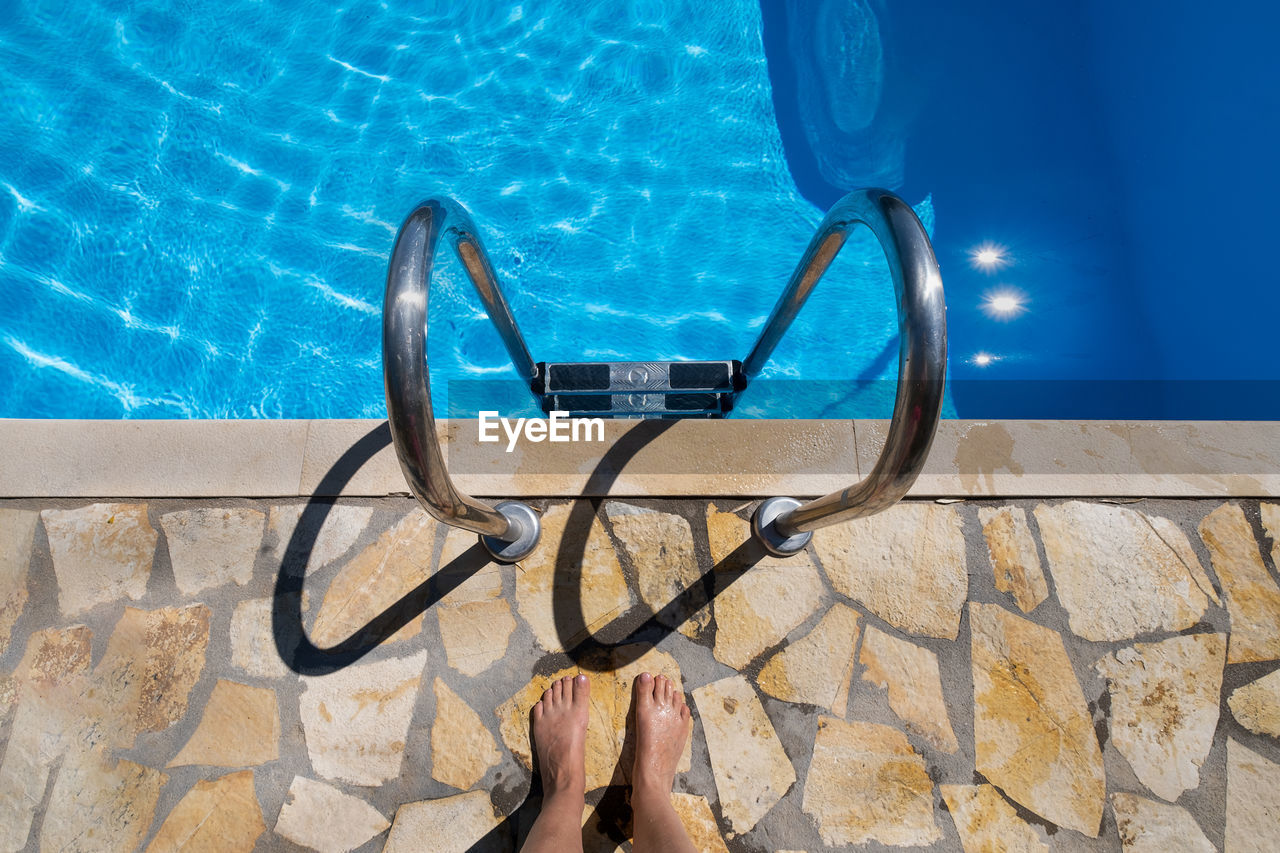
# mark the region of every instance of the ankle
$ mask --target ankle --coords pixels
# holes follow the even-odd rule
[[[559,773],[557,774],[544,774],[542,778],[544,797],[549,800],[553,798],[559,799],[566,797],[581,800],[585,798],[585,773]]]
[[[637,773],[632,781],[632,799],[644,799],[655,798],[668,802],[674,786],[674,777],[664,777],[659,774],[643,774]]]

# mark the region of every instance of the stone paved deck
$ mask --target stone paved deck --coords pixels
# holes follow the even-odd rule
[[[515,568],[489,564],[470,535],[440,527],[405,497],[311,501],[227,499],[121,502],[33,499],[0,502],[0,851],[512,850],[536,814],[526,713],[543,686],[563,672],[588,672],[594,679],[584,834],[587,851],[626,849],[629,681],[641,670],[665,672],[683,685],[696,725],[674,802],[703,850],[867,850],[1280,850],[1280,504],[1246,500],[908,502],[875,517],[819,532],[807,552],[785,561],[766,557],[746,543],[749,502],[627,499],[540,502],[546,537],[535,555]]]

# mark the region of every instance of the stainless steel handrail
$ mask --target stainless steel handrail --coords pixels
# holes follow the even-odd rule
[[[857,484],[805,504],[787,497],[771,498],[760,505],[753,518],[753,532],[767,550],[782,557],[802,550],[816,529],[879,512],[894,504],[908,491],[923,468],[941,414],[946,368],[946,312],[941,275],[927,233],[910,207],[894,194],[880,189],[863,189],[847,194],[831,208],[812,239],[743,366],[748,379],[757,375],[856,225],[866,225],[876,235],[885,253],[896,293],[900,342],[898,383],[894,409],[886,443],[871,473]]]
[[[455,249],[515,364],[528,380],[533,378],[535,365],[506,301],[474,224],[465,209],[449,198],[435,198],[420,203],[406,218],[397,235],[387,276],[383,316],[383,367],[388,419],[400,466],[412,493],[432,516],[443,522],[480,534],[481,542],[494,558],[508,563],[523,558],[535,548],[541,531],[537,514],[525,504],[509,501],[491,507],[459,491],[449,476],[435,431],[426,354],[426,333],[430,279],[439,239],[443,234]]]

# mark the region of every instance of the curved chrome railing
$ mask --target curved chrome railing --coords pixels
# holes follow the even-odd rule
[[[383,372],[389,424],[400,465],[411,491],[433,518],[480,534],[481,542],[494,558],[509,563],[527,556],[539,541],[540,525],[537,513],[522,503],[510,501],[491,507],[457,490],[448,474],[435,431],[426,358],[426,333],[430,276],[440,236],[446,236],[462,262],[518,370],[531,379],[535,365],[516,324],[469,214],[451,199],[430,199],[419,204],[406,218],[396,238],[387,277],[383,316]]]
[[[877,237],[885,253],[895,287],[900,339],[897,393],[888,438],[872,472],[859,483],[805,504],[787,497],[770,498],[757,509],[752,524],[757,539],[772,553],[783,557],[801,550],[816,529],[879,512],[896,503],[910,488],[923,468],[941,414],[946,368],[946,311],[941,276],[928,236],[909,205],[886,190],[868,189],[851,192],[833,206],[814,235],[743,367],[749,380],[761,371],[775,347],[857,224],[867,225]]]

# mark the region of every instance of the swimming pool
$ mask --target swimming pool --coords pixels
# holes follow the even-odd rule
[[[1124,146],[1152,158],[1146,137],[1123,138],[1124,93],[1100,90],[1093,75],[1127,49],[1109,34],[1142,24],[1139,14],[1094,4],[1063,26],[1053,14],[990,1],[958,15],[935,3],[718,2],[713,16],[688,3],[572,4],[353,3],[322,16],[298,1],[213,4],[98,2],[74,8],[23,1],[0,26],[0,72],[11,118],[0,127],[0,376],[5,417],[383,417],[379,307],[388,254],[399,221],[417,200],[436,191],[457,197],[474,214],[536,360],[743,358],[827,204],[851,186],[887,183],[912,204],[934,236],[948,292],[954,413],[963,416],[1144,416],[1098,409],[1098,380],[1126,379],[1159,392],[1144,411],[1151,417],[1277,417],[1276,404],[1259,396],[1247,411],[1191,411],[1177,382],[1200,378],[1214,394],[1230,379],[1266,384],[1278,374],[1260,346],[1276,289],[1227,265],[1209,248],[1179,240],[1176,269],[1166,257],[1171,212],[1151,209],[1146,197],[1163,178],[1129,168]],[[746,416],[887,416],[896,358],[894,302],[878,250],[867,240],[848,246],[777,352],[766,376],[783,390],[740,405]],[[434,279],[429,336],[434,398],[443,412],[450,383],[512,377],[502,348],[453,259]],[[1227,302],[1197,296],[1211,267],[1238,289]],[[989,243],[1003,248],[994,269],[973,268],[970,252]],[[1274,174],[1253,174],[1255,208],[1273,195]],[[1194,321],[1199,360],[1156,333],[1192,334]],[[1107,189],[1120,176],[1131,182],[1123,199]],[[1131,59],[1154,66],[1168,46]],[[1068,61],[1086,41],[1092,65]],[[1146,123],[1180,114],[1173,103]],[[1113,404],[1132,404],[1129,384]]]

